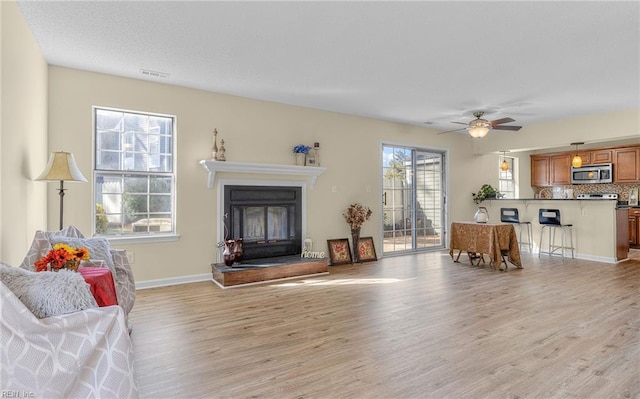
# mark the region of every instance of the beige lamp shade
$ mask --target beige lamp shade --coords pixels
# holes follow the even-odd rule
[[[53,181],[87,182],[87,179],[83,176],[75,162],[73,154],[66,152],[52,152],[45,170],[36,180]]]

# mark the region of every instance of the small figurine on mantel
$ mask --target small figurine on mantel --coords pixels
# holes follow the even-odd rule
[[[214,129],[213,134],[214,141],[212,149],[212,160],[217,160],[218,149],[217,142],[217,129]]]
[[[221,138],[221,143],[217,156],[217,160],[220,161],[226,161],[225,154],[224,140],[222,139]]]

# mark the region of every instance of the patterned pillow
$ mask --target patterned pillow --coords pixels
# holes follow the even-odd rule
[[[66,270],[62,270],[58,272],[32,272],[21,268],[8,266],[0,261],[0,279],[22,302],[36,317],[42,318],[75,312],[91,308],[96,308],[97,304],[89,289],[89,285],[85,282],[82,276],[78,273]]]
[[[59,237],[53,237],[51,240],[51,245],[54,245],[58,243],[62,243],[74,247],[86,247],[89,251],[89,260],[102,260],[115,277],[115,268],[113,258],[110,252],[110,245],[106,238],[81,238]]]
[[[81,232],[74,226],[68,226],[59,231],[48,232],[39,230],[35,233],[31,246],[26,255],[20,267],[31,271],[35,271],[34,263],[49,252],[52,247],[51,240],[55,237],[67,237],[84,238]]]

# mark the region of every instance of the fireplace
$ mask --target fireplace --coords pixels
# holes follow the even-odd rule
[[[244,260],[257,259],[300,254],[302,246],[302,188],[295,186],[261,186],[239,185],[224,185],[223,196],[223,209],[226,216],[225,220],[228,231],[227,238],[243,238]]]

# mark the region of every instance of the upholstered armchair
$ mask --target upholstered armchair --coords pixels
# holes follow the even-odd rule
[[[36,231],[32,244],[20,267],[31,271],[35,270],[34,263],[48,252],[54,244],[60,242],[74,246],[83,246],[89,249],[91,260],[100,260],[111,270],[114,280],[119,305],[127,316],[133,307],[135,300],[135,282],[132,270],[128,261],[125,250],[110,248],[108,241],[103,238],[86,238],[75,226],[68,226],[61,230],[52,232]]]
[[[55,398],[137,398],[138,394],[133,370],[134,362],[132,345],[123,310],[120,306],[97,307],[85,282],[79,274],[64,270],[57,273],[37,273],[0,263],[0,300],[2,304],[0,322],[0,389],[4,393],[13,393],[14,397]]]

